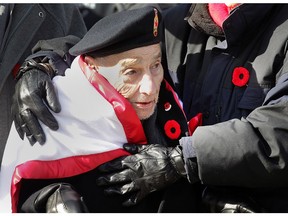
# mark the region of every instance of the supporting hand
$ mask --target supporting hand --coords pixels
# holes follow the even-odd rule
[[[120,158],[104,164],[97,168],[99,171],[110,174],[105,174],[97,179],[97,184],[100,186],[110,186],[104,191],[108,194],[118,194],[122,195],[131,193],[131,197],[122,204],[125,206],[131,206],[136,204],[150,193],[166,187],[172,184],[182,177],[186,176],[180,147],[173,148],[169,147],[165,147],[158,144],[143,145],[131,144],[125,144],[123,148],[133,154],[129,156]],[[113,172],[112,174],[108,172]]]
[[[203,202],[210,211],[212,213],[262,213],[267,212],[264,208],[260,207],[253,198],[246,194],[238,190],[234,190],[231,188],[220,188],[206,187],[204,191],[203,190],[202,198]]]
[[[56,183],[47,186],[39,191],[31,195],[21,207],[22,212],[29,213],[84,213],[88,212],[88,209],[84,202],[82,198],[74,189],[70,184],[64,183]]]
[[[20,137],[23,139],[25,134],[29,140],[30,144],[33,145],[37,141],[41,144],[45,143],[46,138],[42,128],[38,121],[38,119],[40,120],[52,130],[57,130],[59,126],[55,118],[51,113],[47,107],[48,106],[52,111],[58,113],[62,109],[50,77],[47,73],[42,71],[38,69],[31,69],[23,74],[16,84],[15,92],[13,97],[12,108],[12,113],[14,120],[15,126]],[[44,101],[46,104],[45,106]]]

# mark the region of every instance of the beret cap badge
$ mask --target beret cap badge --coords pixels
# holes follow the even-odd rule
[[[153,33],[155,37],[158,35],[158,29],[159,21],[158,16],[158,12],[154,7],[154,14],[155,12],[154,20]]]

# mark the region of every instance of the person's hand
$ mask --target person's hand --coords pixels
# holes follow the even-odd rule
[[[55,118],[51,113],[48,108],[49,107],[53,112],[57,113],[61,111],[61,106],[60,104],[52,82],[50,76],[46,73],[40,70],[35,68],[27,71],[23,74],[16,84],[15,91],[12,102],[12,114],[14,121],[15,126],[19,135],[23,140],[25,133],[31,145],[33,145],[37,141],[41,144],[45,143],[46,139],[44,132],[38,120],[40,120],[52,130],[57,130],[59,126]]]
[[[24,203],[21,208],[21,211],[27,213],[85,213],[89,212],[87,207],[82,198],[70,184],[64,183],[56,183],[47,186],[31,195]]]
[[[209,209],[211,213],[262,213],[267,212],[264,208],[260,207],[253,198],[246,194],[241,192],[241,191],[235,189],[235,190],[227,188],[219,187],[220,188],[214,187],[206,187],[203,192],[202,195],[203,204],[206,205],[207,209]]]
[[[104,192],[109,195],[116,194],[124,195],[125,194],[131,193],[131,196],[122,204],[125,206],[131,206],[138,203],[151,192],[159,190],[172,184],[182,177],[186,176],[180,147],[173,148],[169,147],[165,147],[158,144],[143,145],[131,144],[124,144],[124,149],[133,154],[135,154],[126,157],[122,157],[97,167],[99,171],[105,174],[97,179],[97,184],[100,186],[110,186]]]

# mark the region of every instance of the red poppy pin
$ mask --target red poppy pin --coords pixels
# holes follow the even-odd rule
[[[170,139],[174,140],[178,138],[181,134],[181,130],[180,126],[178,122],[174,120],[169,120],[165,123],[164,127],[164,130],[166,134]]]
[[[167,101],[164,105],[164,107],[165,111],[169,111],[171,109],[172,105],[168,102]]]
[[[232,77],[232,82],[235,86],[242,87],[246,85],[248,83],[250,75],[248,70],[246,68],[242,67],[236,67],[233,72]]]

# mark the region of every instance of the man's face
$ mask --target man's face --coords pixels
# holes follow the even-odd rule
[[[163,70],[161,62],[161,53],[160,44],[143,47],[137,48],[117,54],[95,59],[95,63],[97,67],[98,72],[104,76],[114,88],[131,103],[137,114],[140,120],[148,119],[153,113],[155,109],[159,94],[160,86],[163,79]]]

